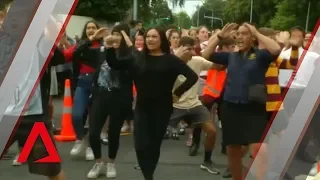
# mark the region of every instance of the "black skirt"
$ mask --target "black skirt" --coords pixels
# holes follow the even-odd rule
[[[223,142],[227,145],[246,145],[254,143],[258,143],[263,141],[263,137],[268,124],[266,108],[266,105],[262,104],[255,103],[247,104],[237,104],[224,101],[222,104],[221,110],[223,138]]]

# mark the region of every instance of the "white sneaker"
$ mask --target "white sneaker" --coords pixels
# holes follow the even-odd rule
[[[23,164],[19,162],[18,161],[18,160],[20,153],[18,153],[15,157],[12,163],[12,166],[19,166]]]
[[[126,125],[123,125],[122,129],[121,130],[122,133],[128,132],[130,130],[130,126]]]
[[[101,143],[105,145],[108,145],[108,135],[105,133],[101,133],[100,135]]]
[[[75,144],[72,149],[70,153],[71,156],[76,156],[80,154],[84,148],[84,141],[82,140],[76,140]]]
[[[309,176],[316,176],[318,172],[318,165],[316,162],[316,165],[315,163],[309,173]]]
[[[91,148],[92,147],[87,147],[86,150],[86,155],[85,153],[86,160],[90,161],[95,159],[94,156],[93,152]]]
[[[108,137],[107,133],[102,132],[100,135],[100,138],[103,139],[107,138]]]
[[[105,172],[105,166],[103,162],[98,163],[94,164],[94,165],[87,175],[87,178],[93,179],[97,178]]]
[[[107,168],[106,177],[109,178],[116,178],[116,171],[115,164],[113,163],[107,163]]]

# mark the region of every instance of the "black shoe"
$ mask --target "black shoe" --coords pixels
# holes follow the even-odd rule
[[[198,145],[194,143],[193,142],[192,146],[189,147],[189,156],[196,156],[198,152],[199,146],[200,145]]]
[[[223,174],[222,177],[225,178],[232,178],[232,175],[228,167]]]
[[[108,145],[108,138],[102,138],[100,139],[101,143],[101,144],[106,145]]]
[[[178,133],[172,133],[171,136],[172,139],[175,140],[179,140],[179,136]]]
[[[297,154],[297,158],[301,159],[300,160],[305,162],[308,163],[312,164],[318,162],[315,160],[316,159],[312,157],[309,153],[305,152],[306,153]]]
[[[212,174],[219,175],[217,174],[221,174],[220,173],[219,169],[215,168],[213,163],[210,161],[209,162],[205,162],[200,165],[200,169],[204,170]]]

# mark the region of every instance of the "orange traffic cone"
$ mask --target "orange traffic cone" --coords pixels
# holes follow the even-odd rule
[[[64,106],[61,125],[62,126],[61,129],[60,135],[56,135],[54,136],[55,140],[60,141],[74,141],[76,140],[76,136],[72,125],[72,105],[71,88],[70,79],[66,79],[65,83],[64,102]]]

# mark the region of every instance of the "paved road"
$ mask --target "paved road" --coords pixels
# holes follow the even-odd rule
[[[203,149],[201,149],[199,155],[195,157],[190,157],[187,155],[188,151],[184,144],[186,136],[178,141],[168,140],[164,141],[161,152],[162,153],[155,177],[160,180],[194,180],[198,179],[205,180],[222,179],[220,176],[208,174],[208,173],[200,170],[199,165],[203,159]],[[136,164],[136,158],[133,146],[132,136],[121,136],[121,144],[116,162],[118,175],[116,180],[142,180],[143,178],[140,171],[134,170],[133,166]],[[72,147],[73,143],[58,143],[57,146],[63,161],[63,168],[66,172],[67,180],[79,180],[86,179],[86,175],[92,166],[93,162],[84,161],[84,157],[80,157],[76,159],[70,159],[69,152]],[[13,167],[11,165],[12,160],[2,160],[0,163],[0,179],[13,180],[17,180],[21,179],[28,180],[39,180],[44,178],[28,174],[27,166]],[[226,157],[220,154],[219,141],[220,143],[220,131],[218,134],[217,148],[214,153],[212,158],[220,169],[223,170],[226,168]],[[61,100],[55,100],[55,119],[59,127],[59,120],[61,116],[61,110],[62,104]],[[107,146],[103,146],[103,155],[107,157]],[[17,152],[16,147],[12,147],[10,152]],[[245,163],[248,163],[249,158],[245,158]],[[299,180],[306,179],[303,175]]]
[[[201,157],[202,153],[197,157],[191,157],[187,156],[187,149],[183,145],[183,141],[166,141],[163,146],[162,153],[159,166],[156,173],[157,179],[166,180],[194,180],[199,177],[203,180],[212,180],[213,176],[199,169],[199,162],[200,164],[202,159]],[[133,169],[133,167],[136,163],[136,159],[131,136],[123,136],[121,139],[121,144],[116,163],[117,162],[118,180],[141,180],[143,179],[140,172]],[[93,164],[93,162],[88,162],[79,157],[79,159],[70,159],[69,152],[72,147],[72,143],[59,143],[58,148],[63,161],[63,167],[66,172],[68,180],[72,180],[85,179],[87,173]],[[37,180],[44,179],[37,177],[28,174],[26,166],[16,167],[11,167],[11,161],[1,161],[0,170],[1,168],[0,177],[2,179],[14,179]],[[226,165],[225,157],[215,154],[214,158],[219,165],[219,167],[223,169]],[[107,147],[103,147],[104,156],[107,156]]]

